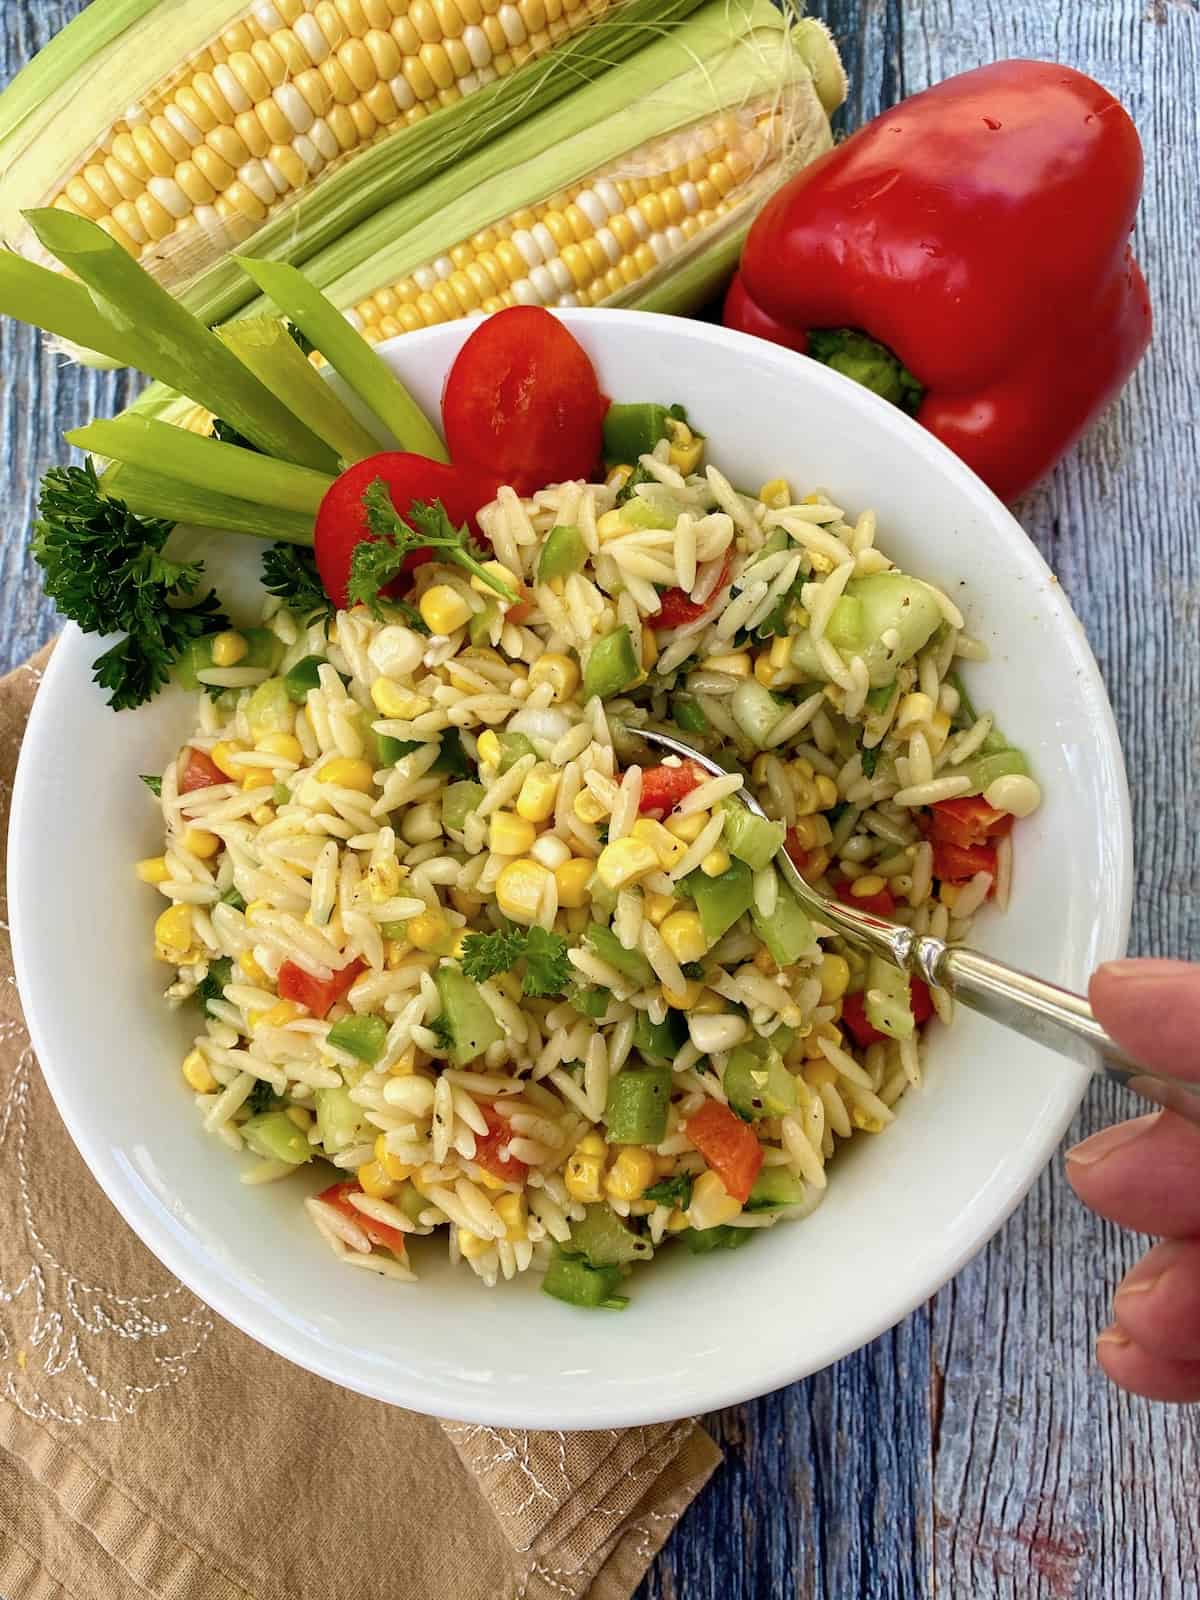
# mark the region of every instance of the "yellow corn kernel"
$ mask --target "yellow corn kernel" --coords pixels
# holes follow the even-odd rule
[[[742,1204],[730,1195],[715,1172],[706,1169],[695,1181],[687,1214],[691,1225],[699,1231],[727,1223],[741,1214]]]
[[[498,908],[512,920],[528,926],[537,920],[550,874],[549,869],[534,860],[526,858],[510,862],[501,872],[496,884],[495,895]]]
[[[589,1134],[582,1139],[566,1162],[564,1170],[564,1183],[572,1197],[585,1202],[598,1202],[601,1198],[601,1176],[607,1151],[604,1141],[599,1135]]]
[[[659,856],[652,846],[640,838],[629,836],[604,846],[596,865],[596,873],[601,883],[611,890],[618,890],[661,868]]]
[[[480,763],[492,766],[497,766],[501,760],[502,752],[498,737],[493,731],[489,729],[480,735],[477,741],[477,751]]]
[[[850,893],[853,898],[866,898],[880,893],[887,887],[886,880],[876,874],[867,874],[851,882]]]
[[[781,509],[791,503],[791,489],[786,479],[778,477],[763,484],[758,491],[758,499],[772,509]]]
[[[687,1213],[677,1208],[671,1212],[666,1225],[666,1232],[671,1233],[680,1233],[691,1226]]]
[[[657,637],[652,627],[647,623],[643,623],[641,634],[641,648],[640,655],[643,672],[643,677],[657,663],[659,655]]]
[[[518,592],[524,587],[521,578],[501,562],[495,559],[482,563],[482,570],[498,582]],[[499,599],[506,608],[512,602],[506,602],[483,577],[475,575],[470,580],[470,586],[473,590],[490,599]]]
[[[618,464],[610,469],[605,479],[606,486],[618,491],[624,487],[633,472],[633,468],[628,464]]]
[[[270,903],[264,898],[258,898],[247,903],[244,912],[245,922],[252,923],[260,916],[263,911],[270,909]]]
[[[633,531],[633,526],[626,518],[622,508],[614,508],[601,516],[597,521],[596,528],[598,537],[601,542]]]
[[[388,857],[371,863],[367,871],[367,884],[369,897],[374,904],[381,904],[397,894],[403,875],[400,867],[394,858]]]
[[[472,614],[471,608],[462,595],[448,584],[438,584],[425,591],[419,602],[419,610],[423,620],[434,635],[449,635],[465,625],[469,621]]]
[[[669,460],[671,465],[685,476],[696,472],[703,456],[704,439],[691,436],[686,443],[673,442],[669,448]]]
[[[902,737],[929,726],[936,709],[934,701],[926,694],[918,692],[906,694],[900,702],[897,712],[894,725],[895,732]]]
[[[187,827],[181,837],[181,845],[184,850],[201,859],[208,859],[217,854],[223,845],[218,835],[200,828]]]
[[[659,930],[661,937],[673,956],[681,965],[701,959],[708,949],[699,916],[694,912],[687,909],[674,912],[663,921]]]
[[[855,1127],[862,1131],[874,1134],[878,1134],[883,1131],[885,1124],[880,1118],[872,1115],[856,1104],[851,1107],[850,1118]]]
[[[318,773],[319,781],[363,793],[369,792],[372,786],[373,774],[371,766],[364,758],[337,757],[323,764]]]
[[[821,999],[823,1003],[830,1004],[841,999],[845,995],[850,979],[850,968],[843,956],[827,952],[822,958],[819,974],[821,989]]]
[[[777,674],[770,661],[770,651],[764,649],[755,657],[754,666],[754,677],[763,686],[769,688],[774,686]]]
[[[492,813],[489,822],[488,845],[492,853],[508,856],[522,856],[528,852],[536,840],[536,830],[532,822],[525,817],[508,811],[499,810]]]
[[[604,1180],[604,1191],[612,1198],[630,1202],[640,1199],[656,1176],[655,1158],[650,1150],[640,1147],[629,1147],[620,1151]]]
[[[825,1086],[832,1086],[836,1083],[838,1075],[837,1070],[821,1054],[820,1058],[805,1065],[803,1072],[804,1080],[812,1087],[818,1089]]]
[[[554,874],[558,890],[559,906],[564,909],[579,909],[585,907],[588,901],[588,888],[595,865],[589,858],[574,857],[555,868]]]
[[[237,741],[219,741],[211,750],[210,757],[219,770],[231,779],[240,781],[247,769],[235,759],[238,753],[245,750],[245,745]]]
[[[694,1012],[704,1015],[715,1015],[725,1013],[728,1009],[728,1002],[712,990],[705,988],[690,1009]]]
[[[743,678],[750,678],[752,668],[749,653],[743,651],[708,657],[703,662],[704,669],[720,672],[732,676]]]
[[[708,853],[700,863],[700,868],[705,876],[713,878],[719,877],[729,870],[731,863],[731,859],[728,852],[722,848],[716,848]]]
[[[251,951],[246,951],[238,959],[239,966],[244,975],[253,983],[260,986],[266,986],[270,981],[267,974],[258,962]]]
[[[664,986],[660,987],[662,996],[669,1007],[679,1010],[693,1010],[703,994],[704,986],[700,981],[692,979],[686,982],[685,989],[679,993]]]
[[[814,814],[797,819],[793,830],[796,844],[804,851],[812,850],[824,843],[829,842],[828,838],[822,838],[820,831],[822,824],[828,833],[828,823],[823,818]]]
[[[155,923],[154,936],[157,954],[164,960],[175,961],[190,949],[192,942],[192,918],[191,907],[186,904],[174,904],[160,914]]]
[[[358,1169],[356,1174],[357,1180],[364,1193],[374,1198],[386,1200],[391,1198],[398,1192],[399,1182],[392,1178],[381,1162],[373,1160]]]
[[[219,1086],[212,1074],[206,1059],[198,1049],[193,1049],[185,1057],[182,1063],[182,1075],[189,1086],[197,1093],[208,1094],[215,1092]]]
[[[775,672],[782,672],[790,665],[790,656],[791,638],[787,635],[782,635],[775,638],[772,642],[768,653],[771,666]]]
[[[465,917],[469,918],[479,912],[485,902],[479,897],[453,885],[449,890],[449,897],[454,909]]]
[[[528,678],[531,688],[541,683],[550,683],[555,703],[562,703],[570,699],[578,689],[581,679],[579,667],[571,657],[555,652],[546,652],[535,661],[529,670]]]
[[[818,805],[820,811],[830,809],[837,805],[840,798],[838,789],[835,781],[824,774],[820,774],[814,780]]]
[[[646,891],[644,898],[644,906],[645,914],[653,926],[659,927],[665,919],[670,916],[676,905],[675,898],[671,895],[657,893],[653,891]]]
[[[248,654],[249,645],[244,636],[236,631],[228,630],[216,635],[212,643],[212,659],[214,667],[223,668],[234,666]]]
[[[608,815],[607,810],[590,789],[583,788],[573,801],[573,811],[578,819],[590,824],[598,824]]]
[[[701,810],[693,812],[681,817],[668,817],[664,825],[673,836],[687,844],[694,843],[711,819],[708,811]]]
[[[818,849],[811,857],[803,871],[802,875],[809,883],[816,883],[825,873],[830,863],[830,854],[824,849]]]
[[[939,709],[933,715],[926,733],[932,755],[936,757],[941,751],[949,737],[951,729],[951,719],[946,711]]]
[[[460,1253],[464,1259],[471,1260],[479,1258],[492,1248],[494,1241],[490,1238],[482,1236],[459,1226],[456,1231],[458,1246]]]
[[[374,1145],[375,1165],[382,1169],[388,1178],[398,1183],[410,1177],[414,1169],[403,1162],[388,1150],[386,1142],[386,1134],[381,1132],[377,1135]]]
[[[661,866],[666,870],[673,868],[686,855],[686,847],[683,842],[660,823],[651,818],[639,818],[633,825],[632,836],[649,846],[655,853]]]
[[[370,694],[373,705],[382,716],[393,718],[410,718],[413,714],[409,708],[416,697],[411,692],[400,687],[389,679],[381,676],[371,684]]]
[[[454,941],[455,933],[444,913],[438,909],[425,911],[407,922],[405,931],[409,942],[415,949],[448,955]]]
[[[533,769],[526,775],[517,799],[515,808],[518,816],[532,823],[545,822],[553,815],[561,778],[561,772],[547,767]]]
[[[256,789],[274,786],[274,773],[270,768],[260,767],[245,768],[241,786],[243,790],[248,792]]]
[[[298,739],[292,734],[280,732],[268,734],[256,741],[256,751],[275,756],[281,759],[299,764],[303,762],[304,756],[302,747]]]
[[[519,1242],[525,1239],[527,1235],[526,1223],[527,1213],[523,1195],[506,1191],[494,1201],[494,1208],[506,1225],[508,1242]]]
[[[164,856],[150,858],[145,858],[137,862],[135,866],[135,873],[139,880],[148,884],[156,884],[166,881],[169,877],[169,870]]]

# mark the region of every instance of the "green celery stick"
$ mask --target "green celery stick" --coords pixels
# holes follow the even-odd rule
[[[244,320],[215,331],[226,346],[273,394],[287,394],[289,408],[317,435],[327,442],[348,466],[380,452],[379,442],[363,427],[322,378],[279,320],[264,317]]]
[[[90,289],[98,312],[120,339],[132,335],[140,348],[139,365],[150,376],[162,379],[221,417],[268,454],[321,470],[335,471],[338,463],[333,451],[295,417],[282,401],[265,389],[207,328],[189,313],[94,222],[56,208],[41,208],[24,213],[40,242]]]
[[[98,419],[65,435],[68,444],[206,491],[218,486],[221,493],[262,506],[314,516],[333,480],[327,475],[141,416],[128,415],[112,419]]]
[[[264,506],[185,483],[139,467],[117,463],[106,470],[100,481],[105,495],[124,502],[135,514],[214,529],[243,533],[264,539],[312,546],[313,522],[311,515]]]
[[[235,258],[263,293],[296,325],[360,399],[393,434],[401,448],[446,463],[449,455],[438,433],[384,361],[323,294],[299,270],[286,263],[239,257]]]
[[[8,316],[87,349],[121,366],[140,366],[145,352],[134,331],[127,329],[119,330],[98,309],[86,286],[43,266],[33,263],[11,250],[0,251],[0,314]]]

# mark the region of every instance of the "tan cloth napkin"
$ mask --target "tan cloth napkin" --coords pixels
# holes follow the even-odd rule
[[[588,1434],[534,1433],[438,1422],[344,1392],[269,1353],[211,1314],[145,1250],[94,1185],[57,1116],[27,1040],[12,974],[4,899],[0,962],[0,1595],[6,1600],[486,1600],[624,1600],[720,1458],[715,1445],[692,1422]],[[48,650],[0,682],[0,828],[4,835],[19,744]]]

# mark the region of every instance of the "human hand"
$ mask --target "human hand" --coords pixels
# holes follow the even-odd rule
[[[1129,1228],[1161,1238],[1127,1275],[1114,1296],[1114,1323],[1099,1335],[1096,1351],[1099,1364],[1111,1381],[1136,1394],[1164,1401],[1200,1401],[1200,1127],[1164,1110],[1105,1129],[1067,1152],[1067,1175],[1078,1196],[1099,1215]],[[1128,1053],[1148,1068],[1168,1076],[1200,1081],[1200,964],[1154,960],[1114,962],[1098,969],[1088,994],[1098,1019]]]

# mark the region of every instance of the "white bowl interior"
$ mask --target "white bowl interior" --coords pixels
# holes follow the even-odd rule
[[[836,1160],[826,1201],[809,1220],[759,1236],[747,1250],[698,1258],[673,1250],[635,1277],[632,1304],[620,1315],[575,1312],[521,1281],[490,1293],[433,1247],[416,1252],[422,1283],[412,1288],[341,1268],[309,1225],[297,1200],[319,1175],[260,1190],[237,1183],[238,1159],[200,1129],[178,1072],[195,1020],[168,1013],[159,1001],[165,970],[152,960],[150,924],[162,902],[131,878],[131,861],[158,850],[155,821],[136,774],[156,771],[191,728],[191,697],[173,691],[139,712],[113,717],[89,679],[94,644],[68,628],[37,701],[21,760],[10,840],[11,910],[20,989],[43,1070],[70,1131],[104,1190],[150,1248],[214,1309],[281,1354],[341,1384],[417,1410],[493,1424],[583,1428],[647,1422],[728,1404],[817,1370],[887,1328],[946,1280],[993,1232],[1048,1159],[1085,1088],[1086,1071],[971,1015],[932,1033],[926,1089],[907,1098],[886,1137],[860,1140]],[[826,486],[848,510],[877,509],[882,546],[902,563],[963,601],[971,629],[991,646],[992,660],[967,669],[972,694],[1028,752],[1046,795],[1043,809],[1018,831],[1015,894],[1009,915],[983,914],[977,939],[992,953],[1077,989],[1097,962],[1122,952],[1128,927],[1131,850],[1125,778],[1110,709],[1084,635],[1046,566],[1008,513],[949,453],[897,411],[817,364],[721,329],[634,313],[581,311],[563,317],[592,355],[608,394],[683,402],[710,437],[712,456],[736,481],[751,488],[780,473],[803,487]],[[404,337],[384,351],[430,415],[437,415],[443,376],[471,325],[459,323]],[[258,552],[247,540],[208,545],[208,567],[222,593],[253,601]]]

